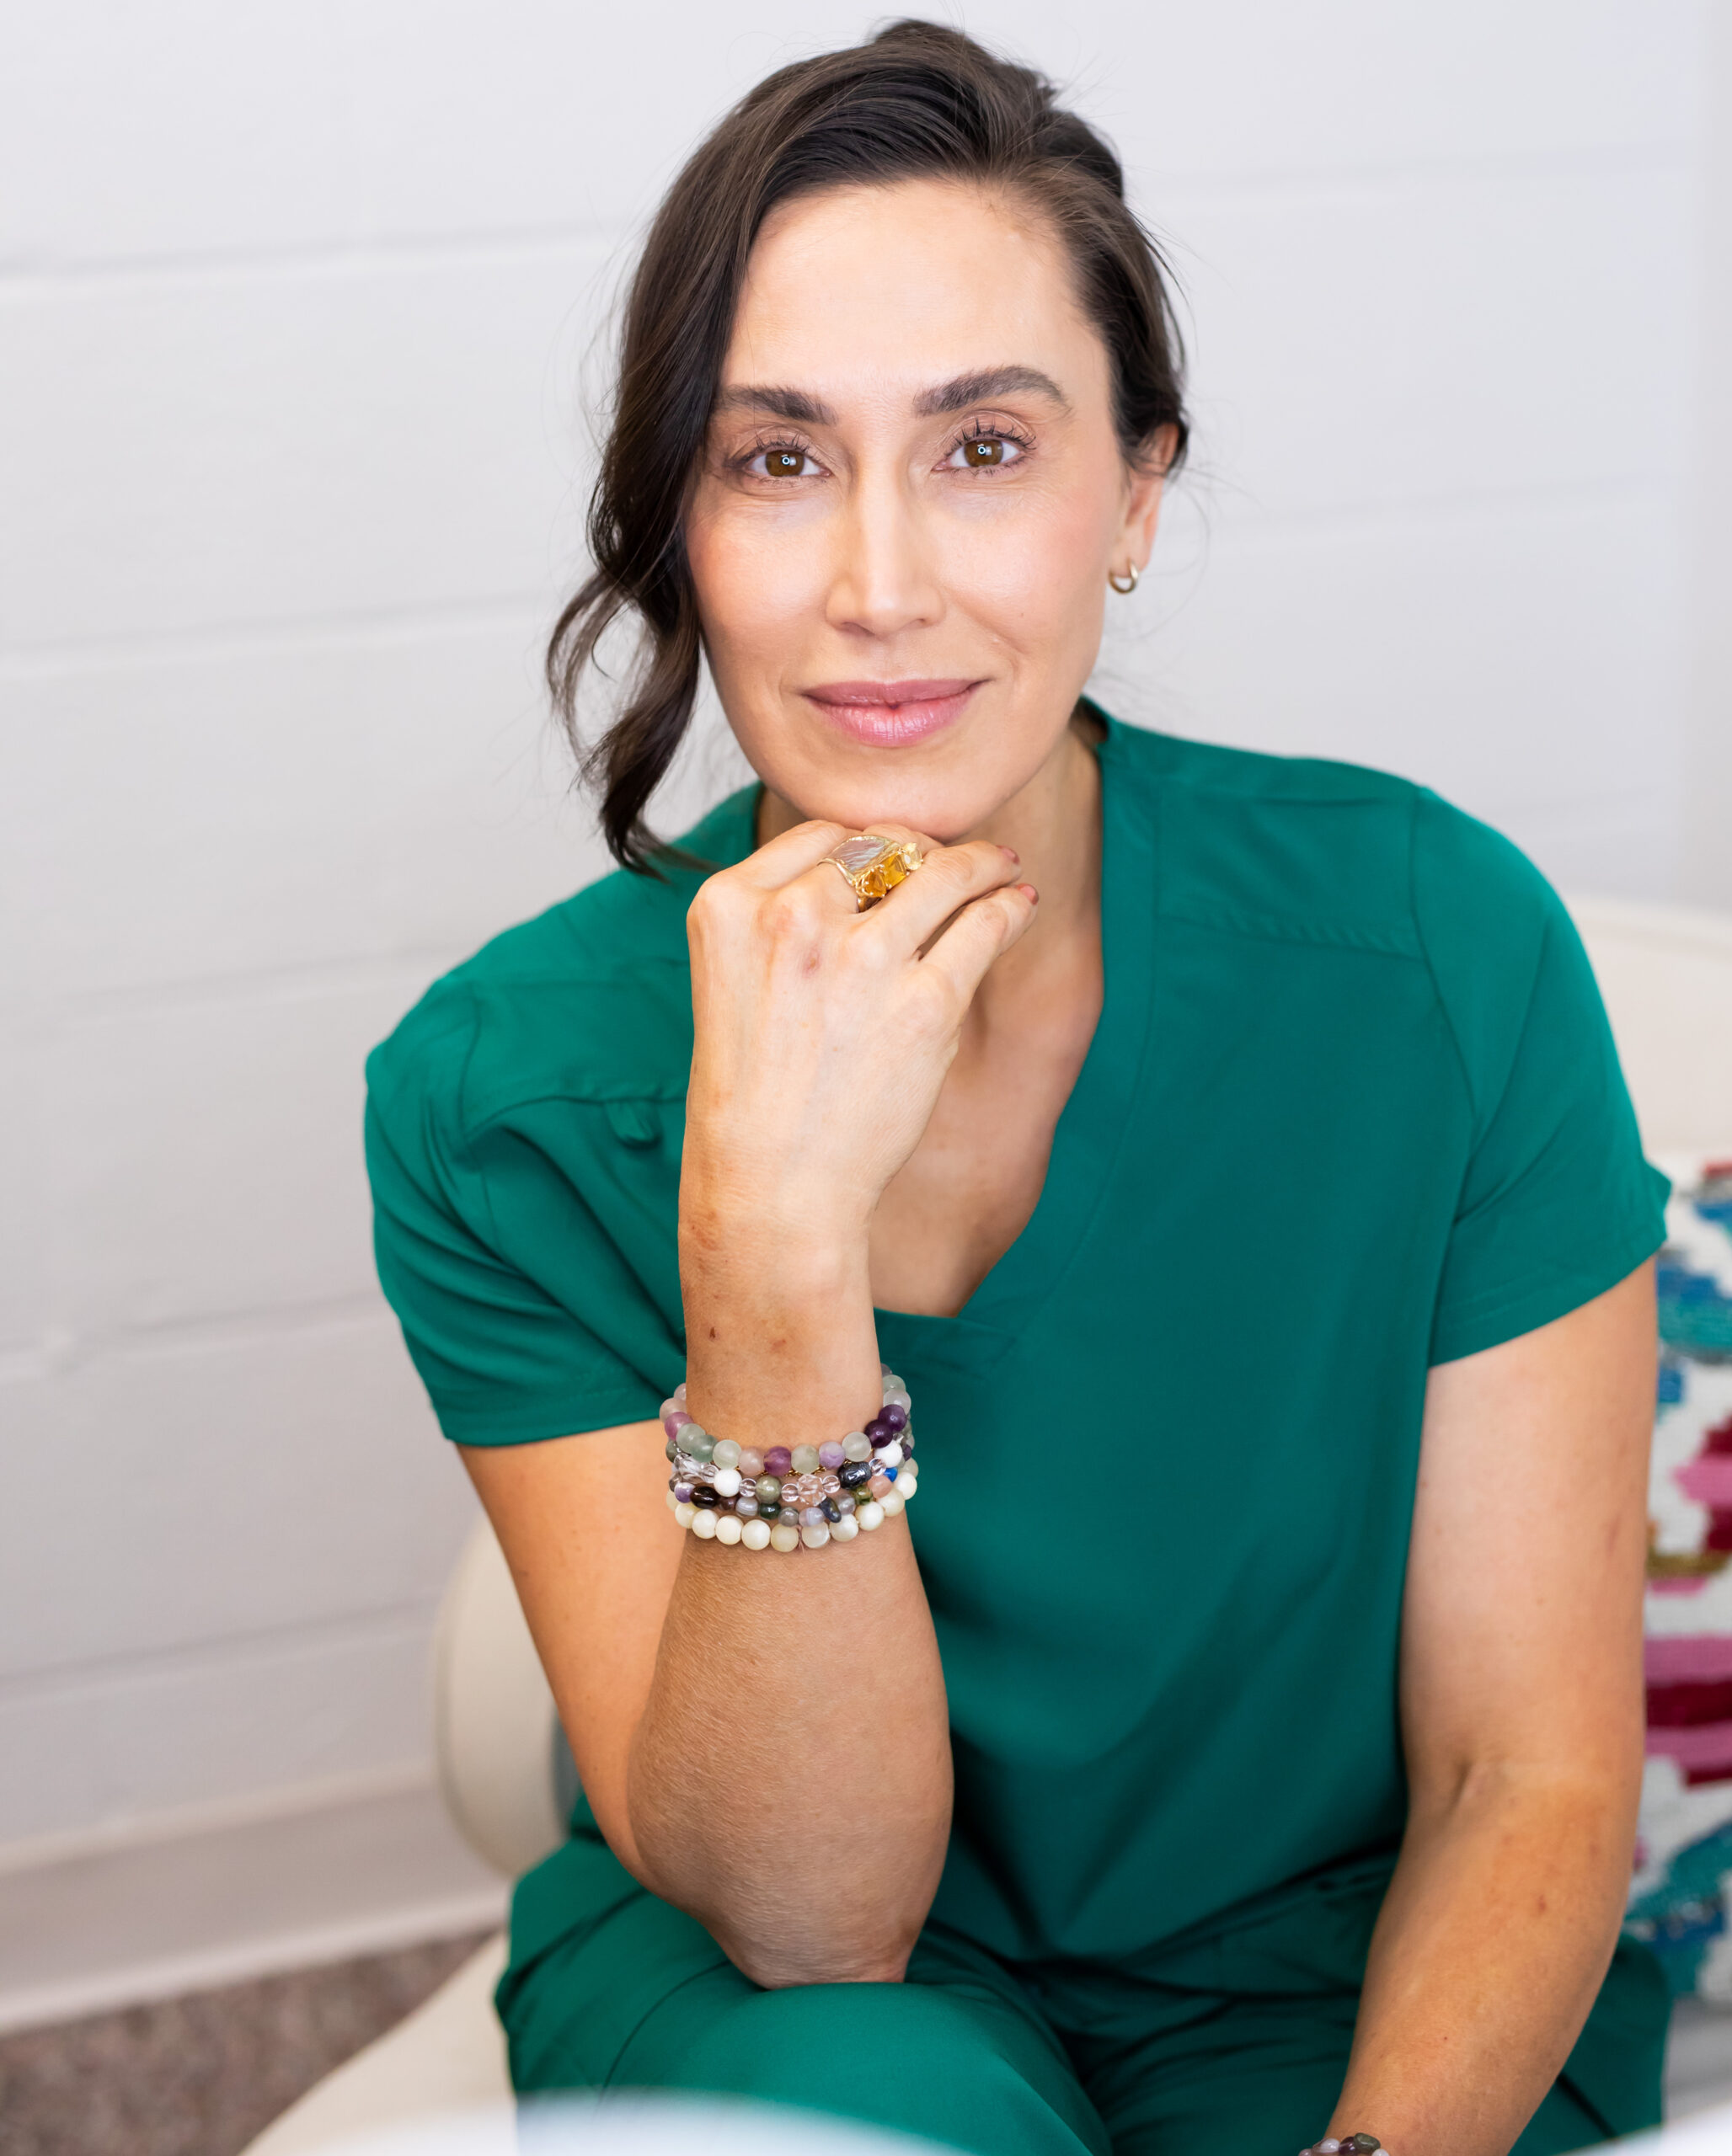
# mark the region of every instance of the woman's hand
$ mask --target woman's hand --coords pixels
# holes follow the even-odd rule
[[[1016,882],[1016,855],[986,841],[938,847],[898,825],[874,827],[890,838],[917,840],[926,855],[921,869],[864,914],[828,854],[848,834],[837,824],[810,821],[787,832],[704,883],[688,914],[695,1040],[687,1107],[682,1193],[682,1232],[706,1246],[769,1235],[798,1245],[860,1243],[883,1188],[914,1150],[931,1115],[972,998],[990,965],[1025,931],[1036,906],[1033,888]]]

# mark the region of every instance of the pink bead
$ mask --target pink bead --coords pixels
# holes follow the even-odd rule
[[[765,1458],[762,1453],[753,1448],[743,1449],[738,1465],[739,1470],[744,1478],[755,1481],[766,1471]]]
[[[867,1486],[874,1499],[882,1500],[895,1486],[889,1477],[881,1473],[871,1477]]]
[[[845,1455],[842,1445],[836,1441],[829,1441],[819,1447],[819,1458],[821,1465],[824,1469],[834,1470],[844,1464]]]

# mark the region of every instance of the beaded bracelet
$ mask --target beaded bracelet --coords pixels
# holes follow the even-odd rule
[[[1299,2152],[1299,2156],[1391,2156],[1377,2135],[1366,2132],[1355,2132],[1339,2138],[1328,2137]]]
[[[667,1499],[678,1524],[701,1539],[783,1552],[852,1540],[903,1509],[917,1491],[910,1396],[900,1376],[881,1364],[883,1405],[864,1428],[820,1446],[751,1448],[703,1431],[687,1411],[685,1383],[661,1406],[667,1457],[672,1466]]]

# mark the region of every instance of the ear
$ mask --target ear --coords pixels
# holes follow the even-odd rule
[[[1152,550],[1166,478],[1176,446],[1177,430],[1169,424],[1158,430],[1149,447],[1148,455],[1130,474],[1124,517],[1117,539],[1115,560],[1132,565],[1140,572],[1147,568]]]

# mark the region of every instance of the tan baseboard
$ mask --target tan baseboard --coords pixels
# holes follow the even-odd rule
[[[265,1974],[407,1945],[502,1922],[507,1888],[464,1847],[448,1822],[429,1771],[418,1767],[0,1849],[0,2031],[45,2025]]]

